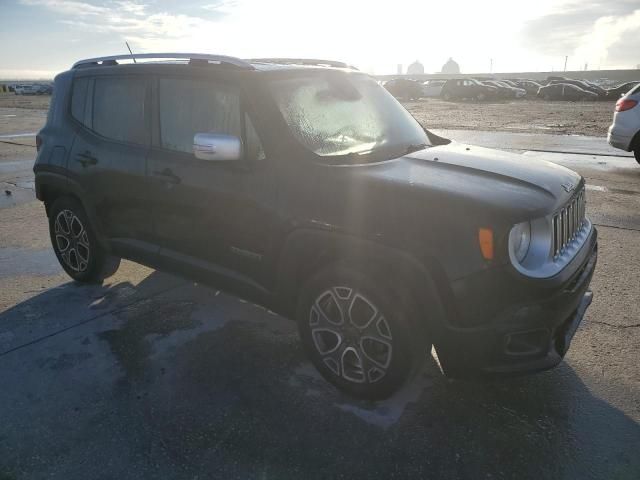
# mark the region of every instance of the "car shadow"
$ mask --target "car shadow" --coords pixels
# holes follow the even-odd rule
[[[0,472],[20,478],[47,476],[55,478],[256,478],[260,477],[291,478],[639,478],[640,425],[609,402],[594,395],[569,363],[539,375],[489,382],[448,381],[430,360],[416,379],[391,398],[381,402],[354,401],[327,384],[310,365],[300,348],[294,323],[230,294],[155,272],[136,284],[125,281],[95,287],[69,283],[35,296],[0,314],[0,332],[14,330],[21,340],[0,354],[0,377],[3,381],[0,403]],[[26,312],[41,316],[27,319]]]

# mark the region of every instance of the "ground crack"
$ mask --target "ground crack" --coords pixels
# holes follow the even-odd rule
[[[608,326],[614,328],[624,329],[631,328],[636,328],[640,327],[640,322],[639,324],[625,325],[617,325],[602,321],[597,321],[593,320],[588,323],[594,323],[603,325]]]

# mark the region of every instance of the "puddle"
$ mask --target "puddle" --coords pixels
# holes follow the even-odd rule
[[[17,188],[13,185],[4,183],[0,183],[0,209],[3,208],[13,207],[25,203],[35,200],[35,191],[31,188]],[[10,194],[6,194],[7,190]]]
[[[32,158],[26,158],[22,160],[6,162],[0,162],[0,173],[10,173],[18,171],[32,171],[33,166],[35,161],[35,156]]]
[[[48,248],[39,250],[10,247],[0,248],[0,278],[5,278],[18,275],[34,275],[41,276],[54,275],[63,272],[52,249]]]
[[[0,139],[6,139],[24,137],[35,137],[37,133],[35,132],[26,132],[28,133],[24,133],[6,134],[0,135]]]

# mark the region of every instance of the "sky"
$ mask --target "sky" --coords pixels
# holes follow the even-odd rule
[[[427,73],[439,71],[450,56],[468,73],[488,72],[493,58],[493,72],[544,71],[563,71],[566,56],[568,70],[619,68],[636,68],[640,63],[640,0],[539,0],[524,2],[509,0],[458,0],[454,2],[439,0],[397,0],[382,2],[375,0],[107,0],[0,0],[0,78],[48,78],[67,69],[78,59],[126,53],[125,40],[135,52],[191,52],[214,53],[243,57],[296,57],[321,58],[345,61],[371,74],[395,74],[398,63],[406,66],[419,59]]]

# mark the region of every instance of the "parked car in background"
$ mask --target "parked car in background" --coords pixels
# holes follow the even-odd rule
[[[539,90],[542,86],[541,84],[532,80],[520,80],[517,82],[517,86],[525,90],[527,95],[532,96],[536,96]]]
[[[423,83],[408,79],[393,79],[386,82],[383,87],[398,99],[407,100],[417,100],[423,96]]]
[[[497,97],[498,90],[495,86],[485,85],[474,79],[454,79],[452,80],[447,80],[442,89],[441,96],[444,100],[465,99],[474,99],[480,101],[493,97]]]
[[[430,80],[423,83],[422,93],[424,97],[438,97],[441,95],[442,89],[447,80]]]
[[[516,83],[514,81],[506,79],[500,79],[499,81],[507,85],[512,87],[516,87]]]
[[[511,86],[503,81],[491,80],[486,80],[481,83],[486,85],[495,87],[497,90],[497,96],[504,98],[523,98],[526,94],[526,90],[516,87]]]
[[[633,81],[631,82],[627,82],[607,90],[607,97],[611,99],[617,99],[626,94],[636,87],[636,86],[640,84],[640,81]]]
[[[607,95],[606,90],[598,86],[595,86],[583,81],[579,80],[569,79],[564,80],[552,80],[549,85],[557,84],[572,85],[578,88],[594,93],[597,97],[602,98],[606,98]]]
[[[16,95],[36,95],[40,93],[40,86],[33,84],[19,84],[14,87],[14,91]]]
[[[598,95],[592,92],[583,89],[572,84],[553,83],[549,85],[541,87],[538,92],[537,96],[545,100],[566,100],[570,101],[589,100],[598,100]]]
[[[640,105],[640,82],[636,87],[616,102],[612,125],[609,127],[607,139],[609,144],[616,148],[627,151],[633,151],[636,160],[640,163]]]

